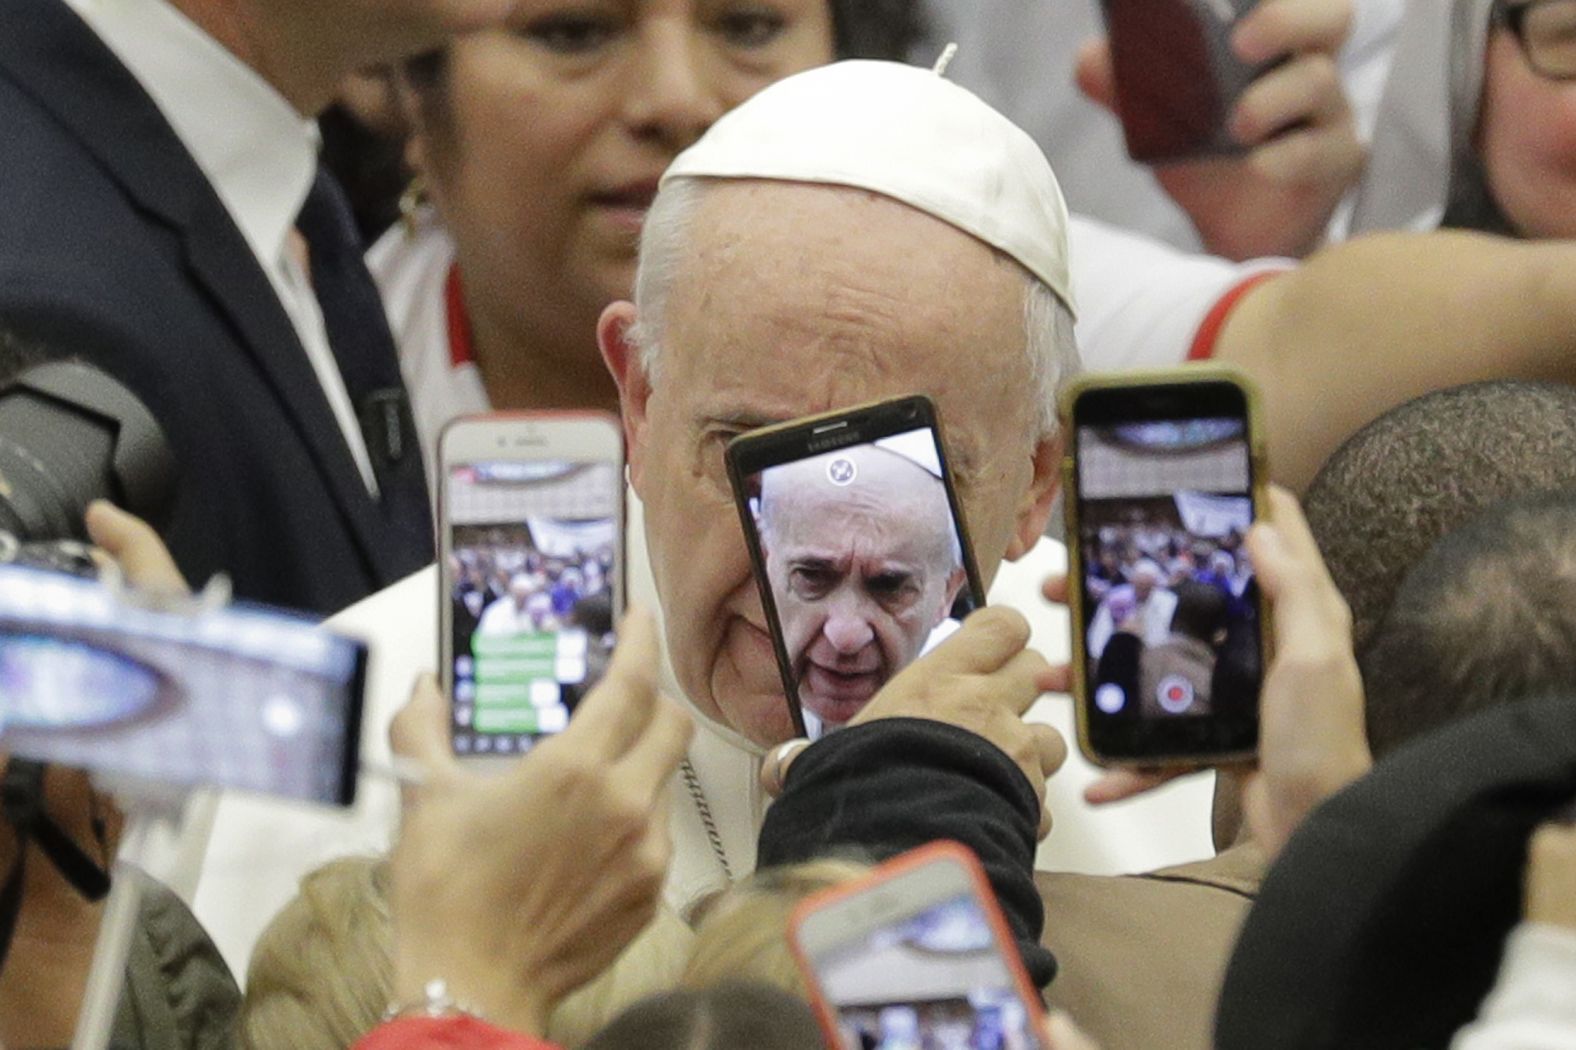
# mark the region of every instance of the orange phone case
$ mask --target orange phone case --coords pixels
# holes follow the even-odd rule
[[[937,841],[901,854],[881,864],[865,876],[846,884],[817,893],[800,902],[791,914],[788,931],[790,947],[810,994],[810,1000],[830,1048],[841,1046],[836,1010],[827,999],[814,966],[800,944],[799,929],[806,916],[831,904],[870,891],[905,873],[938,862],[960,864],[968,875],[974,896],[987,920],[999,955],[1034,1027],[1036,1042],[1045,1017],[1043,1001],[1028,975],[984,869],[972,851],[954,841]]]

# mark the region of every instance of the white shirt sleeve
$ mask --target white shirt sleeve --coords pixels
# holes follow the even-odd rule
[[[1509,936],[1496,987],[1484,1003],[1477,1021],[1457,1033],[1450,1050],[1569,1050],[1576,1045],[1576,930],[1548,925],[1521,923]]]
[[[1079,312],[1075,333],[1084,367],[1091,372],[1174,366],[1186,360],[1198,331],[1214,306],[1240,284],[1258,275],[1294,267],[1294,261],[1272,258],[1235,263],[1216,257],[1181,251],[1157,240],[1075,215],[1069,228],[1072,285]]]

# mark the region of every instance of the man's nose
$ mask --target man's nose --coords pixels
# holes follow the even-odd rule
[[[660,143],[675,153],[696,141],[725,110],[702,32],[689,18],[676,16],[650,19],[641,24],[637,40],[638,54],[627,88],[624,117],[637,136]]]
[[[857,653],[874,640],[874,630],[869,620],[855,603],[845,603],[835,607],[830,612],[823,627],[823,633],[836,652],[843,656]]]

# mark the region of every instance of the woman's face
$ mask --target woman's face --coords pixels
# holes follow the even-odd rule
[[[832,60],[832,31],[828,0],[520,0],[507,27],[461,38],[451,48],[446,104],[419,115],[414,155],[456,240],[470,300],[510,314],[516,327],[546,335],[589,314],[584,337],[591,346],[595,314],[608,302],[630,295],[639,230],[663,169],[718,117],[776,79]]]
[[[1485,59],[1485,80],[1479,128],[1479,147],[1492,195],[1516,230],[1528,238],[1568,238],[1576,236],[1576,81],[1547,79],[1531,69],[1519,44],[1509,30],[1499,29],[1491,34]]]

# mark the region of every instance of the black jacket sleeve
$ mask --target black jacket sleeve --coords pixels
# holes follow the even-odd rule
[[[941,722],[904,718],[880,720],[837,731],[805,749],[791,765],[783,794],[769,809],[759,837],[758,864],[761,868],[800,862],[824,855],[857,851],[878,861],[936,840],[954,840],[970,848],[982,861],[1032,979],[1043,988],[1056,973],[1056,960],[1039,942],[1044,920],[1043,905],[1033,879],[1039,804],[1032,787],[1016,764],[1001,750],[979,736]]]

